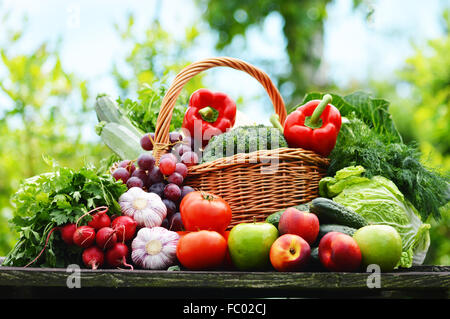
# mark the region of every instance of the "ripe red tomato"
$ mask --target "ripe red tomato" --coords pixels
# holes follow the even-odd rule
[[[199,270],[212,269],[222,265],[227,251],[227,241],[222,235],[214,231],[201,230],[201,231],[188,233],[182,236],[178,241],[176,253],[178,259],[181,264],[188,269],[193,270]]]
[[[180,211],[181,217],[185,230],[189,231],[208,230],[212,230],[221,233],[226,230],[231,221],[232,215],[231,208],[225,200],[218,196],[210,193],[199,191],[195,191],[187,194],[180,203]]]
[[[189,233],[191,233],[191,231],[176,231],[177,234],[181,237]]]
[[[233,266],[233,265],[229,251],[228,246],[228,240],[230,231],[228,230],[220,234],[226,239],[227,243],[227,247],[226,254],[224,260],[224,266],[227,268],[232,268]]]

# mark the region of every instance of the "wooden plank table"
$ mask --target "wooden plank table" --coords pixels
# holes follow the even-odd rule
[[[110,269],[96,270],[80,269],[79,278],[80,288],[67,288],[68,277],[75,274],[64,269],[4,267],[0,266],[0,298],[72,298],[77,297],[90,298],[161,298],[262,298],[440,298],[448,299],[450,295],[450,266],[420,266],[380,274],[380,288],[368,288],[368,278],[372,273],[343,273],[320,271],[287,273],[273,272],[208,271],[159,271],[137,270],[114,270]]]

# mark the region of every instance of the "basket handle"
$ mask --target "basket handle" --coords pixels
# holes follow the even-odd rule
[[[205,70],[215,67],[228,67],[245,72],[252,76],[260,82],[268,94],[273,104],[276,113],[279,117],[280,122],[284,123],[287,115],[284,102],[280,93],[266,73],[252,65],[239,59],[228,57],[218,57],[205,59],[191,64],[184,68],[178,73],[173,82],[167,91],[163,99],[158,117],[155,130],[154,149],[154,156],[158,160],[167,147],[169,140],[169,133],[173,110],[176,100],[184,86],[192,77]]]

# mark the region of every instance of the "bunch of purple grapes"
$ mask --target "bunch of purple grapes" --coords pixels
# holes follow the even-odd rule
[[[121,180],[128,188],[135,187],[143,188],[143,190],[157,194],[161,198],[167,209],[167,215],[161,226],[174,231],[182,231],[183,227],[179,210],[179,205],[181,201],[186,195],[195,190],[187,185],[183,185],[188,173],[188,167],[198,163],[198,158],[196,153],[186,144],[182,143],[183,139],[182,135],[177,132],[170,132],[170,140],[173,145],[171,152],[162,155],[158,166],[153,155],[149,153],[143,153],[138,157],[136,161],[128,160],[124,160],[117,164],[117,168],[112,172],[112,176],[117,180]],[[141,140],[141,145],[144,150],[149,151],[154,149],[148,134],[153,134],[152,139],[154,138],[154,133],[148,133],[143,136]]]

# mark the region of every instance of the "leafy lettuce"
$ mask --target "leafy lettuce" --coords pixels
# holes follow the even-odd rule
[[[353,210],[364,217],[371,224],[380,224],[389,225],[395,228],[402,238],[402,258],[397,266],[406,268],[416,265],[422,264],[430,244],[429,230],[431,226],[421,221],[419,213],[415,208],[403,195],[392,181],[382,176],[375,176],[368,178],[363,176],[365,171],[364,167],[360,166],[350,166],[338,171],[334,177],[326,177],[321,180],[319,184],[319,191],[321,196],[331,198],[335,201]]]

